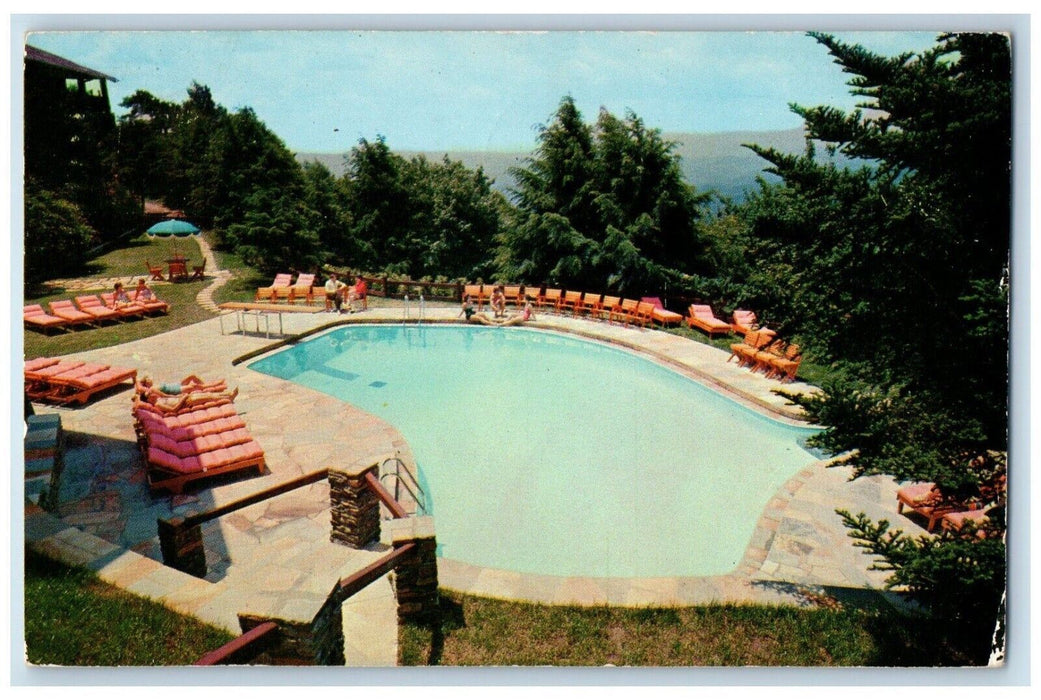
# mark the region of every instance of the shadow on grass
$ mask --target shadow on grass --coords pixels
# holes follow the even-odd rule
[[[953,666],[974,666],[987,665],[990,649],[990,630],[969,630],[959,629],[941,620],[936,620],[912,601],[898,593],[860,588],[836,586],[805,586],[779,581],[754,581],[755,587],[774,591],[795,597],[797,607],[852,611],[857,613],[858,622],[873,641],[876,652],[874,657],[866,660],[866,665],[883,665],[905,667]]]
[[[426,630],[431,634],[429,654],[425,664],[432,666],[440,665],[443,657],[446,637],[451,631],[464,628],[466,624],[464,609],[461,603],[441,595],[439,599],[438,617],[417,626]]]

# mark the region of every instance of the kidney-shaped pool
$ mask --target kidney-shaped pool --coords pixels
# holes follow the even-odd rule
[[[790,426],[761,415],[676,372],[626,350],[554,333],[527,329],[456,326],[352,325],[318,336],[250,364],[252,369],[330,394],[388,421],[402,433],[416,457],[429,511],[434,516],[440,556],[486,567],[544,575],[603,577],[705,576],[729,573],[739,563],[765,505],[785,481],[816,458],[801,446],[814,429]]]

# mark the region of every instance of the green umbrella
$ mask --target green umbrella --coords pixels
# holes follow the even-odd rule
[[[146,232],[149,236],[167,236],[186,237],[200,233],[200,229],[189,222],[181,220],[170,219],[159,222],[148,228]]]

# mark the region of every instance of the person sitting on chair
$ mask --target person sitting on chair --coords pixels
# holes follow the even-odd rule
[[[133,300],[146,302],[155,300],[158,298],[148,286],[144,278],[140,278],[135,289]]]
[[[348,297],[348,302],[352,312],[354,309],[354,301],[361,301],[361,310],[367,310],[367,285],[362,276],[358,275],[354,286],[350,289]]]
[[[330,310],[330,303],[334,307],[336,312],[340,312],[343,300],[343,291],[346,286],[343,282],[339,280],[335,272],[331,272],[329,277],[326,281],[324,286],[326,297],[326,309]]]

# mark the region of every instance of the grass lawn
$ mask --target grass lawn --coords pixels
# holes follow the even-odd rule
[[[709,605],[680,608],[643,608],[551,606],[494,600],[441,590],[441,605],[444,617],[441,626],[403,625],[399,631],[399,664],[404,665],[490,666],[709,666],[923,666],[964,665],[972,663],[941,638],[930,636],[930,644],[922,644],[921,621],[902,615],[883,602],[856,607],[826,606],[812,609],[754,605]]]
[[[27,660],[31,663],[70,666],[166,666],[191,664],[208,651],[219,647],[234,638],[228,632],[207,625],[196,619],[176,614],[160,604],[125,592],[103,582],[88,570],[64,565],[29,551],[26,555],[25,588],[25,635]]]

